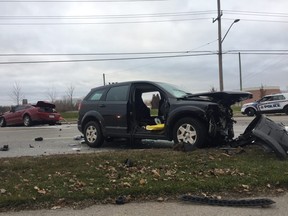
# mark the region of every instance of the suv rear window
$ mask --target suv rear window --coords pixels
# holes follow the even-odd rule
[[[274,97],[273,95],[273,100],[285,100],[285,97],[282,95],[275,95]]]
[[[126,101],[127,99],[128,92],[129,86],[127,85],[123,86],[121,86],[113,87],[109,90],[106,97],[106,101]]]
[[[88,100],[97,101],[99,101],[105,91],[105,89],[100,89],[102,90],[98,90],[93,93],[89,96]]]

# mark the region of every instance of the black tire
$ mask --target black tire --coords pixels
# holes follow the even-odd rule
[[[32,121],[30,116],[26,114],[25,116],[24,114],[23,121],[24,126],[28,127],[32,125]]]
[[[173,131],[173,139],[175,144],[180,143],[184,143],[189,144],[191,148],[193,147],[200,148],[205,146],[206,142],[207,135],[207,131],[202,122],[193,118],[192,118],[186,117],[188,118],[183,118],[178,121],[175,125]]]
[[[101,147],[104,141],[104,138],[100,127],[98,123],[93,121],[91,121],[87,123],[84,128],[84,138],[87,145],[93,148]]]
[[[256,110],[252,108],[247,108],[245,111],[245,112],[247,115],[248,116],[254,116],[256,114]]]
[[[6,122],[4,118],[5,117],[0,117],[0,127],[5,127],[6,126]]]
[[[288,106],[285,106],[284,108],[284,112],[287,116],[288,114]]]

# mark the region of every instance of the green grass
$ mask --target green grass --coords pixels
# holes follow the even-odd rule
[[[67,121],[69,122],[73,121],[77,121],[78,117],[78,111],[69,111],[65,112],[62,112],[60,113],[63,118]]]
[[[135,200],[144,200],[162,196],[174,198],[183,193],[202,194],[223,194],[247,196],[253,194],[279,192],[285,191],[288,187],[288,174],[287,169],[288,161],[280,161],[272,154],[268,154],[257,148],[248,148],[241,154],[234,154],[229,155],[218,149],[203,149],[188,153],[178,152],[166,149],[127,150],[117,152],[67,155],[13,158],[0,158],[0,180],[1,184],[0,203],[0,210],[12,209],[48,207],[56,205],[61,200],[65,200],[65,204],[97,202],[111,202],[121,195],[128,196]],[[124,162],[128,157],[133,163],[131,167],[125,166]]]

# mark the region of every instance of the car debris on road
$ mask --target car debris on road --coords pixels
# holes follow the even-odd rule
[[[230,146],[235,147],[239,146],[254,145],[254,144],[263,146],[269,149],[276,154],[279,159],[287,159],[288,155],[287,156],[288,148],[288,134],[287,127],[281,124],[277,124],[273,121],[262,114],[258,114],[248,126],[244,132],[244,133],[230,143]]]
[[[4,145],[1,149],[0,147],[0,151],[8,151],[9,150],[9,146],[8,145]]]
[[[180,198],[180,200],[197,204],[201,204],[218,206],[237,207],[258,207],[256,206],[264,207],[268,207],[275,203],[275,201],[266,198],[256,199],[222,199],[207,197],[208,196],[205,197],[189,195],[182,195]]]

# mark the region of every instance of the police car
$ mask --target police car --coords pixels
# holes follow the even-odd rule
[[[265,96],[259,100],[251,103],[247,103],[242,106],[241,110],[242,114],[245,114],[249,116],[253,116],[257,113],[284,113],[288,115],[288,93],[283,93],[281,94],[277,94],[269,95]]]

